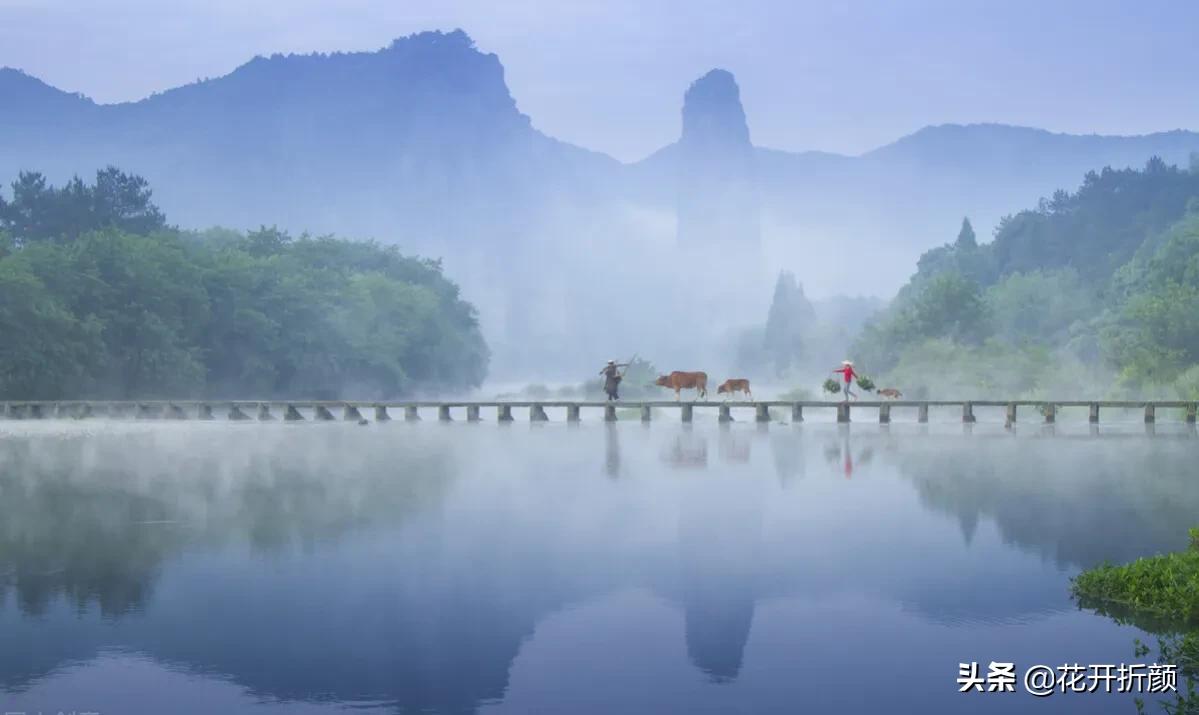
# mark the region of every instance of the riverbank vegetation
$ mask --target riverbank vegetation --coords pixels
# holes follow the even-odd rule
[[[866,325],[851,350],[856,360],[913,397],[942,396],[971,397],[999,394],[1032,398],[1069,394],[1199,399],[1199,234],[1199,165],[1183,170],[1154,158],[1142,170],[1110,170],[1089,173],[1076,193],[1059,191],[1035,208],[1002,219],[992,242],[980,245],[968,220],[964,220],[955,242],[924,253],[915,274],[888,307]]]
[[[327,237],[299,236],[266,227],[245,233],[221,229],[195,232],[172,228],[151,200],[151,191],[144,179],[107,168],[90,185],[76,178],[62,187],[50,186],[40,174],[23,173],[12,186],[11,198],[0,202],[0,399],[203,397],[381,398],[480,385],[489,357],[474,311],[435,261],[405,256],[393,247]]]
[[[1124,607],[1134,611],[1185,625],[1199,627],[1199,528],[1191,529],[1191,547],[1186,551],[1159,555],[1140,559],[1125,565],[1105,564],[1083,572],[1075,579],[1073,587],[1077,595]]]
[[[1123,623],[1131,623],[1158,635],[1157,662],[1175,664],[1183,679],[1173,697],[1160,703],[1163,711],[1174,715],[1199,712],[1199,574],[1199,527],[1190,529],[1190,548],[1182,552],[1168,553],[1140,559],[1124,565],[1105,564],[1085,571],[1074,579],[1072,589],[1080,604]],[[1151,653],[1150,647],[1137,640],[1134,653],[1140,658]],[[1138,711],[1144,712],[1144,701],[1137,700]]]

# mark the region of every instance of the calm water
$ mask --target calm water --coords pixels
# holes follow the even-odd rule
[[[1085,566],[1183,547],[1199,512],[1198,438],[1183,426],[1103,428],[1021,426],[1015,435],[987,425],[793,426],[638,424],[537,425],[89,424],[0,423],[0,712],[197,713],[310,713],[366,709],[398,713],[1135,712],[1128,697],[1115,695],[957,694],[958,662],[1035,664],[1147,662],[1132,653],[1138,630],[1076,607],[1068,595],[1069,578]]]

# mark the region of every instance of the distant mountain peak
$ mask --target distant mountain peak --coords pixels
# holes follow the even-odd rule
[[[739,88],[732,73],[720,68],[712,70],[692,83],[685,94],[682,112],[682,143],[714,147],[750,147],[750,136],[745,113],[740,99]]]

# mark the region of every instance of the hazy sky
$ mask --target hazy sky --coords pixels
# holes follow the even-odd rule
[[[627,160],[641,157],[678,136],[681,95],[690,81],[714,66],[728,68],[739,78],[755,144],[764,146],[860,153],[930,123],[994,121],[1083,133],[1134,133],[1199,126],[1199,3],[1194,0],[880,0],[873,2],[790,0],[439,0],[0,0],[0,64],[24,69],[51,84],[105,102],[130,100],[198,78],[223,75],[258,53],[377,49],[396,37],[427,29],[465,28],[482,50],[499,54],[518,105],[544,132]]]

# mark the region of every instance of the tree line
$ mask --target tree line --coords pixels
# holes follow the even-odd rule
[[[957,394],[1093,394],[1097,385],[1112,394],[1148,394],[1199,399],[1199,164],[1183,170],[1153,157],[1143,168],[1089,172],[1076,192],[1057,191],[1034,208],[1002,219],[990,244],[980,244],[968,220],[964,220],[955,242],[928,251],[919,259],[916,272],[885,311],[868,325],[854,344],[854,356],[894,382]]]
[[[476,312],[436,261],[402,255],[395,247],[325,236],[292,235],[271,226],[244,233],[223,229],[187,231],[169,225],[144,178],[107,167],[90,183],[77,178],[55,187],[37,172],[22,173],[11,186],[11,200],[0,196],[0,399],[141,398],[385,398],[480,385],[485,375],[489,353],[480,332]]]

